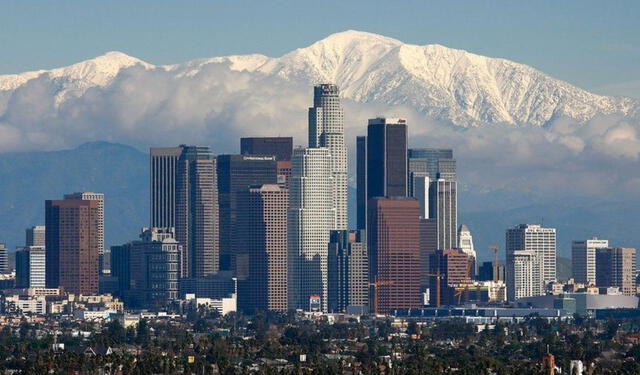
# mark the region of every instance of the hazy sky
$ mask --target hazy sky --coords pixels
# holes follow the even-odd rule
[[[0,5],[0,74],[63,66],[113,50],[119,50],[155,64],[175,63],[198,57],[208,57],[232,54],[256,53],[277,56],[296,48],[305,46],[334,32],[352,29],[374,32],[416,44],[436,43],[495,57],[502,57],[528,64],[556,77],[598,92],[640,96],[640,1],[400,1],[165,1],[41,1],[3,0]]]

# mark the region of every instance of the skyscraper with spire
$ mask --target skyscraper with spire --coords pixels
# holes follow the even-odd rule
[[[347,230],[347,152],[344,137],[344,118],[343,109],[340,103],[339,90],[335,84],[321,84],[314,87],[314,102],[308,113],[309,123],[308,133],[309,137],[309,148],[317,148],[324,147],[328,148],[331,156],[330,166],[333,183],[332,189],[333,203],[335,210],[335,215],[333,229],[340,230]]]

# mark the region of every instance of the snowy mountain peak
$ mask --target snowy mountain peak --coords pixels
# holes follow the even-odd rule
[[[215,75],[220,69],[205,70],[207,64],[226,64],[231,71],[243,71],[260,77],[265,76],[311,85],[321,82],[332,82],[340,85],[342,97],[363,103],[373,103],[391,106],[400,105],[412,107],[428,117],[451,122],[456,125],[465,127],[499,123],[541,126],[558,117],[568,117],[584,122],[599,114],[621,113],[625,115],[640,112],[640,103],[632,99],[596,95],[549,76],[531,67],[504,59],[492,58],[436,44],[421,45],[407,44],[392,38],[362,31],[349,30],[333,34],[306,47],[297,49],[278,58],[273,58],[258,54],[217,57],[193,60],[185,63],[159,67],[178,81],[201,73]],[[134,66],[155,69],[153,65],[120,52],[114,51],[63,68],[0,76],[0,91],[14,90],[34,78],[46,74],[60,88],[56,95],[56,103],[64,101],[69,95],[80,96],[89,88],[95,86],[108,86],[122,69]]]
[[[15,89],[30,80],[47,73],[51,79],[61,80],[67,83],[74,82],[80,88],[84,88],[94,86],[106,86],[119,73],[121,69],[136,65],[140,65],[146,68],[153,68],[153,65],[139,59],[118,51],[110,51],[103,55],[76,63],[66,67],[49,70],[42,70],[27,72],[19,74],[0,75],[0,91]]]

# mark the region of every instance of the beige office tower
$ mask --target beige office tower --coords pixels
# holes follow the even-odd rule
[[[508,264],[514,251],[526,250],[527,251],[535,251],[540,258],[542,268],[543,282],[543,287],[550,282],[556,281],[556,229],[543,227],[537,224],[521,224],[506,230],[506,259]]]
[[[104,251],[104,194],[100,193],[90,192],[78,192],[64,195],[64,200],[88,200],[97,201],[98,209],[98,246],[99,254],[102,254]]]
[[[253,185],[248,189],[238,193],[236,226],[239,240],[243,244],[242,251],[238,254],[239,264],[246,265],[246,269],[239,269],[238,276],[239,299],[238,304],[241,310],[252,313],[256,310],[269,310],[286,311],[288,307],[287,302],[287,221],[289,198],[289,193],[287,189],[276,184]]]
[[[329,148],[298,148],[294,150],[292,161],[292,177],[290,183],[288,223],[288,290],[289,308],[310,310],[310,296],[320,296],[321,311],[327,311],[328,302],[327,265],[328,244],[330,237],[330,231],[334,228],[335,208],[333,201],[333,179],[331,169],[331,154]]]
[[[632,296],[636,295],[635,279],[636,269],[636,249],[632,248],[602,248],[596,250],[596,286],[601,287],[618,287],[623,295]]]
[[[339,230],[346,230],[348,225],[347,210],[347,153],[344,136],[344,116],[339,96],[339,88],[333,84],[321,84],[314,87],[314,100],[313,107],[309,108],[308,118],[309,122],[308,132],[309,138],[309,148],[325,147],[329,149],[330,155],[330,166],[332,178],[332,192],[335,214],[334,223],[332,229]]]
[[[609,247],[608,240],[599,239],[595,237],[585,240],[572,241],[572,268],[574,281],[577,283],[590,284],[595,284],[596,280],[596,249]]]

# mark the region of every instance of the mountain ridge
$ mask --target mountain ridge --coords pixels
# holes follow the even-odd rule
[[[60,88],[56,95],[56,103],[60,104],[71,96],[81,96],[89,88],[109,85],[122,70],[136,66],[151,70],[157,69],[174,74],[175,79],[194,76],[209,64],[226,64],[230,70],[239,71],[310,85],[322,82],[334,82],[341,87],[342,96],[360,103],[378,103],[391,106],[406,105],[431,118],[448,121],[459,127],[475,127],[487,124],[531,125],[540,127],[559,117],[565,117],[585,122],[598,115],[620,114],[636,116],[640,111],[640,101],[629,98],[598,95],[552,77],[532,67],[505,59],[488,57],[436,44],[419,45],[409,44],[381,35],[353,30],[333,34],[306,47],[297,49],[275,58],[259,54],[237,55],[198,59],[177,64],[157,66],[116,51],[62,68],[0,76],[0,93],[15,90],[30,80],[45,75],[58,83]]]

